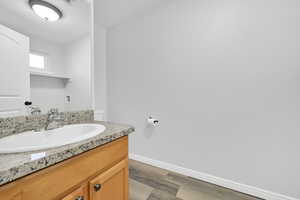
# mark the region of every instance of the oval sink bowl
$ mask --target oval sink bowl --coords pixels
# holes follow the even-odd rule
[[[100,134],[106,129],[105,126],[98,124],[75,124],[73,125],[68,125],[61,128],[56,129],[47,131],[37,132],[29,131],[31,132],[26,132],[6,137],[0,139],[0,153],[16,153],[34,151],[42,150],[46,149],[53,148],[75,143],[91,138]]]

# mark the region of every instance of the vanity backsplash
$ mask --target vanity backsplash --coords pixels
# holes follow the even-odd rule
[[[6,118],[0,118],[0,138],[19,133],[32,130],[41,129],[46,126],[45,125],[47,120],[47,114],[41,114],[43,115],[33,116],[22,116]],[[62,125],[74,124],[81,123],[88,123],[94,121],[94,111],[92,110],[85,110],[87,111],[67,112],[62,112],[63,120],[61,121]]]

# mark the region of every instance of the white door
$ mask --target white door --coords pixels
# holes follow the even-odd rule
[[[21,115],[25,114],[25,108],[24,104],[25,100],[29,99],[30,87],[28,65],[29,67],[29,38],[8,28],[4,26],[0,25],[0,117],[14,116]]]

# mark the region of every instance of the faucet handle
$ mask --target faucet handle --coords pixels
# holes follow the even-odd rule
[[[32,115],[40,115],[41,114],[41,110],[39,106],[29,106],[31,116]]]
[[[50,114],[54,114],[59,112],[58,109],[59,108],[52,108],[47,112]]]

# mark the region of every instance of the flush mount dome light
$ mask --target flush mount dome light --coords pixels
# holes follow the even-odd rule
[[[58,8],[51,4],[45,1],[39,0],[29,0],[29,4],[30,6],[37,15],[42,18],[48,21],[55,21],[59,20],[62,16],[63,15],[61,11]]]

